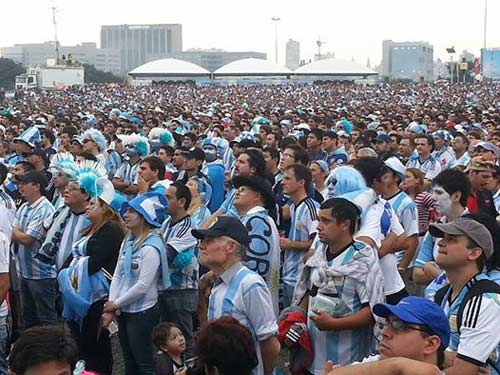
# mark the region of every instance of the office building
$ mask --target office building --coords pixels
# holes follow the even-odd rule
[[[426,81],[432,81],[434,77],[433,46],[426,42],[394,42],[390,40],[384,40],[382,43],[382,78],[389,80],[406,80],[419,81],[422,79]]]
[[[300,44],[299,42],[292,39],[289,39],[286,44],[286,67],[290,69],[290,70],[294,70],[298,68],[300,65]]]
[[[84,63],[94,65],[97,69],[119,75],[121,72],[121,59],[119,50],[104,48],[97,48],[97,44],[89,42],[74,46],[59,46],[59,56],[61,60],[71,54],[73,62]],[[46,64],[48,59],[56,60],[56,53],[55,42],[51,41],[50,42],[27,44],[16,44],[11,47],[4,47],[0,48],[0,54],[1,56],[12,60],[27,67]]]
[[[153,60],[152,55],[163,58],[182,51],[182,25],[178,24],[154,24],[146,25],[110,25],[101,27],[101,48],[108,48],[119,49],[121,54],[121,60],[122,64],[121,69],[123,73],[128,72],[136,67]]]
[[[500,80],[500,48],[490,48],[486,49],[481,49],[481,70],[483,77],[492,79],[496,80]]]

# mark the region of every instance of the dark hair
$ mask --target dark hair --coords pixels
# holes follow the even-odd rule
[[[189,137],[191,139],[192,143],[196,143],[198,138],[199,137],[195,136],[197,135],[191,132],[189,132],[185,134],[184,137]]]
[[[342,198],[332,198],[325,201],[320,205],[320,209],[330,209],[332,215],[336,220],[338,224],[342,223],[348,220],[350,221],[350,225],[349,229],[352,236],[355,232],[359,218],[359,212],[357,207],[351,202],[346,199]]]
[[[289,166],[284,170],[293,170],[294,174],[295,174],[295,178],[297,181],[304,180],[304,187],[307,193],[309,191],[308,187],[310,186],[312,181],[312,177],[310,169],[306,166],[302,164],[293,164]]]
[[[164,322],[159,324],[153,329],[152,336],[152,341],[156,348],[160,349],[161,346],[166,344],[172,328],[177,328],[180,330],[179,326],[173,323],[169,322]]]
[[[173,156],[175,149],[171,146],[166,145],[162,145],[158,148],[160,149],[164,149],[167,155],[169,156]]]
[[[84,158],[85,160],[89,160],[97,162],[97,159],[92,153],[85,151],[82,152],[77,155],[78,156]]]
[[[266,175],[265,166],[265,162],[262,151],[254,148],[248,148],[243,151],[242,151],[240,155],[242,154],[246,154],[249,158],[249,164],[250,168],[254,168],[255,169],[255,173],[253,174],[263,177],[267,177]]]
[[[78,130],[73,126],[66,126],[61,130],[60,134],[67,133],[70,139],[72,139],[74,136],[78,135]]]
[[[270,133],[272,133],[272,128],[271,126],[266,124],[262,124],[259,129],[259,130],[263,130],[266,134],[266,135]]]
[[[276,149],[271,147],[267,147],[263,149],[263,152],[265,152],[269,153],[270,157],[278,162],[279,162],[280,158],[280,152]]]
[[[165,165],[161,159],[155,156],[149,156],[145,158],[144,158],[141,163],[147,163],[152,171],[157,171],[158,173],[158,178],[159,180],[163,180],[165,176]]]
[[[447,193],[451,195],[456,192],[461,192],[460,202],[461,206],[466,207],[468,198],[470,194],[471,190],[471,185],[469,179],[465,173],[456,169],[448,169],[441,172],[434,178],[432,182],[432,186],[439,185],[443,187]]]
[[[50,142],[52,145],[55,141],[55,136],[53,132],[51,130],[47,129],[42,129],[41,134],[42,135],[44,135]]]
[[[3,184],[7,176],[8,172],[8,168],[2,163],[0,163],[0,185]]]
[[[196,342],[196,350],[200,367],[206,366],[212,371],[215,367],[220,374],[227,375],[237,374],[240,375],[250,375],[252,371],[258,364],[258,360],[252,335],[248,329],[232,317],[226,316],[210,322],[200,330]]]
[[[384,163],[379,159],[375,157],[364,157],[357,159],[355,159],[353,163],[353,167],[361,173],[365,180],[368,187],[372,187],[375,181],[379,179],[384,168]]]
[[[294,154],[294,158],[296,163],[299,163],[304,165],[308,165],[309,161],[309,157],[306,150],[302,147],[297,144],[290,144],[285,147],[283,151],[287,149],[289,149],[293,150]]]
[[[19,339],[15,343],[8,358],[9,365],[9,369],[18,375],[22,375],[29,369],[42,364],[54,361],[66,363],[70,365],[72,372],[78,360],[78,348],[76,343],[72,337],[66,333],[62,326],[41,326],[31,328],[23,332]]]
[[[325,132],[323,130],[319,129],[312,129],[309,134],[310,134],[314,135],[317,139],[321,141],[323,137]]]
[[[461,138],[467,146],[471,143],[470,142],[466,135],[462,133],[458,132],[456,132],[454,136],[456,138]]]
[[[169,185],[176,188],[176,193],[175,195],[177,199],[181,199],[184,198],[185,200],[184,209],[188,209],[190,205],[192,197],[189,188],[184,184],[179,181],[176,181]]]
[[[16,167],[17,165],[21,165],[25,173],[30,171],[35,170],[35,166],[31,163],[26,161],[22,161],[15,163]]]
[[[431,150],[434,150],[435,146],[435,142],[433,136],[431,135],[422,134],[418,134],[413,137],[413,139],[415,143],[417,139],[426,139],[428,145],[431,145]]]
[[[329,137],[327,138],[338,140],[338,136],[335,132],[331,131],[328,131],[324,132],[324,133],[322,137]]]

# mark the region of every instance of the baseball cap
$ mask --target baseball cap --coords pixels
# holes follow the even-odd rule
[[[500,149],[496,146],[493,144],[489,142],[480,142],[476,144],[475,149],[475,150],[479,150],[477,149],[481,148],[485,150],[493,152],[497,158],[500,156]]]
[[[404,180],[405,176],[406,168],[402,163],[397,157],[389,157],[388,159],[384,161],[385,166],[387,167],[396,173],[397,173],[401,180],[402,181]]]
[[[475,171],[486,171],[495,172],[495,166],[493,162],[491,161],[485,160],[480,156],[476,157],[474,157],[469,163],[467,166],[466,171],[474,170]]]
[[[194,148],[188,151],[186,151],[182,153],[186,158],[191,159],[199,160],[204,161],[205,159],[205,152],[201,149],[197,147]]]
[[[193,229],[191,232],[194,237],[198,239],[202,240],[206,237],[219,237],[226,236],[245,246],[249,246],[250,239],[246,228],[239,219],[232,217],[222,216],[217,218],[216,222],[209,228],[204,230],[198,229]]]
[[[32,183],[39,184],[41,188],[41,191],[45,189],[48,183],[48,179],[44,173],[37,171],[33,170],[28,172],[23,175],[17,175],[16,178],[19,182],[26,183]]]
[[[28,157],[34,155],[39,156],[44,160],[46,160],[46,155],[47,157],[46,151],[41,148],[36,147],[36,148],[31,149],[27,154]]]
[[[377,135],[374,140],[376,141],[374,142],[382,142],[389,143],[391,142],[391,138],[386,134],[385,133],[381,133]]]
[[[445,234],[454,235],[465,235],[476,243],[483,251],[487,259],[493,255],[493,242],[491,234],[484,225],[470,218],[464,218],[460,217],[453,221],[448,223],[432,224],[429,227],[429,231],[431,235],[438,238],[442,238]]]
[[[421,297],[410,296],[402,299],[397,305],[383,304],[376,304],[373,308],[374,314],[383,318],[387,318],[391,315],[395,316],[402,321],[406,323],[421,325],[426,326],[431,332],[439,337],[443,348],[447,348],[450,340],[450,329],[448,320],[444,312],[440,306],[434,302]]]

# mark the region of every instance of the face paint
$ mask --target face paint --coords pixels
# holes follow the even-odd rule
[[[331,176],[329,176],[327,180],[327,185],[328,195],[328,199],[333,198],[337,195],[336,190],[337,181],[335,177]]]
[[[435,207],[437,212],[441,215],[447,215],[451,208],[452,203],[450,194],[440,185],[435,185],[432,189],[432,197],[435,201]]]

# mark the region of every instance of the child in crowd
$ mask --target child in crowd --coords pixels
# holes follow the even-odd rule
[[[152,337],[154,345],[159,349],[156,359],[155,368],[155,375],[174,375],[176,372],[184,367],[183,354],[186,349],[186,341],[182,332],[178,326],[172,323],[162,323],[156,326],[153,331]]]

